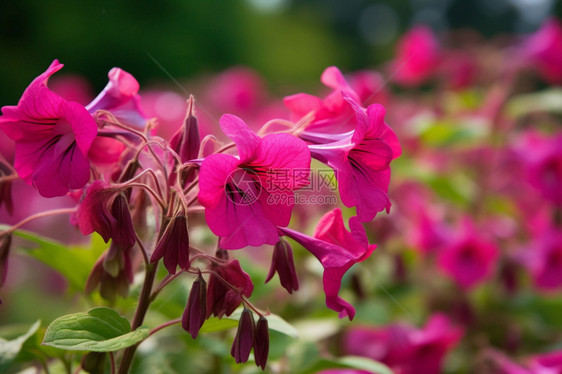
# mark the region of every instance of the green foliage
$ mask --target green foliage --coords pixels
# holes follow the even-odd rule
[[[150,330],[145,327],[140,327],[132,332],[128,321],[112,309],[103,307],[92,309],[86,313],[78,313],[66,315],[57,319],[50,324],[46,332],[43,343],[50,346],[67,350],[84,350],[98,352],[110,352],[122,349],[139,343],[149,336]]]

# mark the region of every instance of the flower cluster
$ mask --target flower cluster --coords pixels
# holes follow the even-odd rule
[[[3,106],[0,128],[14,143],[13,164],[1,162],[2,178],[18,176],[45,197],[73,196],[75,207],[64,210],[72,212],[71,221],[86,236],[96,231],[109,246],[94,265],[86,285],[87,293],[98,289],[102,297],[114,301],[118,296],[125,297],[140,266],[144,261],[145,281],[132,327],[139,328],[152,301],[166,284],[181,274],[196,275],[181,321],[182,327],[195,339],[207,318],[229,316],[240,306],[244,306],[231,353],[237,363],[248,361],[252,347],[256,365],[264,369],[267,361],[269,342],[267,315],[250,301],[254,287],[253,281],[230,251],[250,247],[274,246],[268,282],[277,271],[283,287],[290,293],[297,292],[299,285],[291,246],[284,237],[291,238],[315,256],[324,268],[323,284],[328,307],[352,319],[355,313],[353,306],[338,295],[344,274],[355,264],[368,258],[376,246],[370,245],[361,222],[370,222],[379,211],[391,209],[388,194],[391,161],[399,156],[401,151],[396,135],[386,123],[384,106],[375,103],[365,107],[337,68],[328,67],[321,79],[334,90],[325,100],[305,94],[294,95],[285,101],[294,118],[294,122],[272,119],[255,132],[237,115],[224,114],[218,122],[227,140],[220,142],[221,135],[209,135],[201,139],[198,119],[195,114],[195,98],[189,97],[186,117],[177,131],[168,139],[158,136],[158,119],[148,119],[141,105],[138,83],[132,75],[118,68],[109,71],[109,83],[91,103],[85,106],[66,99],[49,89],[47,80],[64,66],[55,60],[48,69],[31,83],[16,106]],[[341,211],[337,208],[324,214],[312,237],[288,227],[295,207],[294,193],[310,184],[311,158],[317,159],[333,169],[338,182],[341,199],[345,207],[356,207],[357,215],[349,220],[350,232],[345,228]],[[216,238],[216,246],[208,249],[189,234],[198,226],[207,227]],[[18,225],[2,234],[0,280],[5,279],[11,235]],[[18,209],[11,196],[11,183],[2,183],[1,203],[10,209]],[[160,261],[168,273],[159,287],[153,287]],[[134,348],[123,354],[121,368],[128,368]],[[285,126],[284,130],[271,131],[276,123]]]

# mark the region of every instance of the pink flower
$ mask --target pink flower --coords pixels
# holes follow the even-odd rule
[[[337,67],[333,66],[325,69],[321,77],[321,82],[332,89],[331,93],[323,99],[309,94],[301,93],[285,97],[284,102],[288,109],[289,109],[294,120],[299,120],[311,112],[314,112],[314,119],[306,128],[307,131],[316,132],[339,133],[353,130],[355,126],[355,114],[353,110],[342,96],[342,92],[353,98],[356,102],[360,102],[360,98],[347,82],[341,72]]]
[[[391,205],[388,196],[388,187],[391,173],[389,163],[400,155],[401,149],[397,137],[389,126],[384,122],[385,110],[381,105],[375,104],[371,105],[365,110],[349,97],[344,94],[344,96],[351,105],[355,112],[357,123],[355,131],[344,139],[330,143],[309,146],[313,157],[328,165],[334,169],[342,202],[346,207],[357,207],[357,215],[360,221],[367,222],[373,219],[378,211],[389,210]]]
[[[382,328],[360,327],[354,328],[348,331],[344,338],[344,349],[347,354],[365,356],[389,365],[398,374],[431,374],[440,373],[443,360],[448,352],[456,345],[463,335],[463,330],[452,325],[445,315],[437,314],[432,316],[423,329],[417,329],[410,326],[397,324]]]
[[[67,193],[69,189],[78,189],[86,184],[90,176],[90,167],[87,155],[91,145],[97,133],[97,125],[86,109],[78,103],[66,101],[47,87],[48,78],[64,66],[55,59],[48,69],[31,83],[24,92],[17,106],[6,106],[1,109],[3,114],[0,118],[0,127],[16,144],[14,166],[20,177],[38,190],[41,195],[47,197],[61,196]]]
[[[464,221],[464,232],[458,237],[453,239],[443,247],[439,254],[438,260],[438,264],[441,270],[456,282],[462,289],[470,289],[490,276],[496,265],[498,256],[498,251],[495,244],[480,237],[470,221]]]
[[[520,254],[519,259],[522,263],[522,265],[528,268],[532,276],[535,286],[544,290],[554,290],[562,287],[562,233],[552,228],[536,237],[530,248],[526,248],[524,252]]]
[[[562,52],[562,25],[556,18],[551,18],[543,24],[539,30],[526,39],[522,46],[524,56],[528,58],[530,62],[534,64],[543,79],[552,84],[562,84]]]
[[[543,137],[536,134],[531,134],[527,136],[525,149],[521,152],[524,160],[527,166],[527,176],[530,184],[538,190],[544,198],[557,205],[562,206],[562,193],[559,192],[562,190],[562,132],[551,138]]]
[[[261,138],[251,131],[240,118],[227,114],[220,119],[221,128],[237,145],[239,157],[226,154],[213,154],[207,157],[201,165],[199,186],[200,190],[198,197],[205,210],[205,216],[208,226],[216,235],[221,237],[220,246],[225,249],[238,249],[247,246],[257,246],[265,244],[275,245],[278,240],[277,226],[286,226],[289,222],[293,205],[289,197],[293,197],[293,191],[308,184],[308,178],[310,163],[310,153],[302,140],[287,134],[271,134]]]
[[[93,114],[98,110],[104,110],[111,111],[114,116],[127,124],[142,128],[145,126],[147,119],[142,110],[140,104],[140,94],[138,96],[139,84],[135,78],[129,73],[119,68],[115,67],[108,72],[109,81],[107,85],[93,101],[86,106],[86,109]]]
[[[280,227],[280,232],[298,242],[315,256],[320,261],[324,268],[323,281],[324,291],[326,295],[326,303],[329,308],[339,312],[340,319],[348,316],[350,320],[354,318],[355,308],[338,296],[343,275],[351,266],[368,258],[375,249],[377,245],[369,245],[364,228],[356,217],[350,218],[349,223],[350,231],[346,231],[340,209],[334,209],[323,216],[320,220],[314,233],[314,237],[310,237],[294,230]]]
[[[416,86],[422,84],[435,73],[440,59],[439,43],[430,28],[426,26],[420,25],[409,30],[398,42],[397,47],[397,54],[391,65],[391,73],[393,80],[402,85],[409,86]]]

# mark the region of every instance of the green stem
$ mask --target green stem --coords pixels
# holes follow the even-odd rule
[[[156,273],[157,269],[157,264],[152,264],[148,263],[146,267],[145,277],[143,286],[133,321],[132,326],[132,330],[134,330],[141,326],[143,322],[150,303],[150,297]],[[118,374],[127,374],[129,370],[132,360],[137,348],[140,343],[137,344],[125,349]]]

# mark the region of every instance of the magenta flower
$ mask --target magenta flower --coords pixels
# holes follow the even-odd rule
[[[463,335],[463,329],[452,325],[445,315],[437,314],[432,316],[423,329],[418,329],[406,325],[396,324],[381,328],[359,327],[349,330],[344,337],[344,349],[347,354],[363,356],[382,362],[390,366],[396,373],[405,374],[431,374],[440,373],[443,361],[447,353],[456,345]]]
[[[355,112],[357,122],[355,131],[344,139],[329,143],[308,146],[313,157],[333,168],[338,182],[340,196],[344,205],[348,207],[356,207],[359,220],[363,222],[371,221],[380,210],[389,210],[391,205],[388,195],[388,187],[391,173],[389,163],[401,154],[401,150],[397,137],[389,126],[384,122],[385,110],[381,105],[375,104],[371,105],[365,110],[349,97],[344,94],[344,96],[351,105]]]
[[[556,18],[551,18],[543,24],[541,28],[525,40],[522,46],[522,53],[537,70],[544,80],[552,84],[562,84],[562,51],[562,25]]]
[[[205,217],[209,227],[220,239],[220,247],[226,249],[238,249],[247,246],[257,246],[265,244],[274,245],[278,240],[277,226],[286,226],[289,222],[293,206],[289,197],[293,197],[293,191],[308,184],[310,161],[310,153],[302,140],[287,134],[271,134],[261,138],[251,131],[240,118],[226,114],[219,121],[224,132],[236,143],[239,153],[238,157],[226,154],[213,154],[205,158],[201,166],[199,183],[200,189],[198,199],[205,208]],[[270,199],[272,195],[286,199]]]
[[[130,125],[140,128],[145,126],[147,119],[141,108],[140,100],[140,94],[138,96],[139,84],[135,78],[129,73],[119,68],[115,67],[108,72],[109,83],[106,86],[94,100],[85,107],[92,115],[98,110],[105,110],[109,111],[117,118]]]
[[[334,209],[323,216],[320,220],[314,233],[314,237],[310,237],[294,230],[280,227],[280,232],[296,241],[313,254],[320,261],[324,268],[323,281],[324,291],[326,295],[326,303],[329,308],[339,312],[340,319],[348,315],[350,321],[355,316],[355,308],[338,296],[343,275],[351,266],[368,258],[377,245],[369,245],[364,228],[356,217],[350,218],[349,223],[350,231],[346,231],[340,209]]]
[[[397,83],[407,86],[417,86],[424,82],[434,74],[437,70],[440,59],[439,44],[431,29],[426,26],[418,25],[410,30],[398,41],[396,57],[390,65],[393,78]]]
[[[464,232],[458,237],[453,239],[447,244],[445,244],[439,254],[438,261],[438,265],[442,271],[455,281],[462,288],[468,290],[484,280],[491,275],[496,265],[498,257],[498,251],[495,244],[480,237],[470,221],[464,221]]]
[[[82,188],[90,178],[90,167],[87,155],[91,145],[97,133],[97,124],[86,109],[78,103],[66,101],[47,87],[48,78],[64,66],[55,59],[50,67],[27,87],[19,101],[17,106],[6,106],[1,109],[3,114],[0,118],[0,128],[16,143],[14,166],[20,177],[29,184],[35,187],[43,197],[63,196],[70,189]]]

